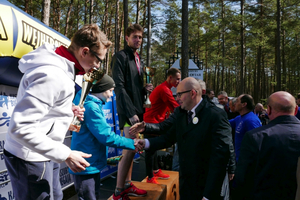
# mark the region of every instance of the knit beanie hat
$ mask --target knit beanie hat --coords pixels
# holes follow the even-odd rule
[[[109,76],[106,73],[101,80],[92,87],[92,89],[91,93],[101,93],[106,91],[115,87],[115,83],[113,79]]]

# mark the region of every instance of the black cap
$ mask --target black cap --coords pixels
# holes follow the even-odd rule
[[[101,93],[111,89],[115,87],[115,83],[113,79],[109,76],[106,73],[101,80],[92,87],[92,89],[91,93]]]

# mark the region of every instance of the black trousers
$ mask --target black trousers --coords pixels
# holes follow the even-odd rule
[[[157,155],[157,151],[150,151],[146,150],[145,153],[145,159],[146,169],[146,173],[148,177],[148,178],[152,178],[153,176],[153,170],[158,170]]]
[[[145,158],[146,172],[146,176],[147,174],[148,178],[152,178],[153,176],[153,170],[157,170],[159,169],[158,165],[157,156],[157,151],[149,150],[145,150]],[[145,134],[144,133],[144,138],[152,138],[156,136]]]

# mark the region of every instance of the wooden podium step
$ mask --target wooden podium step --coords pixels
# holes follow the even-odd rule
[[[173,171],[162,170],[163,173],[170,175],[170,178],[166,180],[162,179],[157,179],[157,180],[160,184],[168,186],[167,187],[166,196],[166,200],[179,200],[179,172]],[[146,182],[146,178],[147,179],[146,177],[142,182]],[[157,184],[153,184],[151,185],[155,185]]]
[[[136,197],[130,196],[130,199],[133,200],[166,200],[166,185],[158,184],[152,184],[144,182],[138,182],[132,181],[133,184],[137,187],[141,189],[143,189],[147,191],[147,196],[143,197]],[[107,200],[112,200],[112,195],[111,197]]]

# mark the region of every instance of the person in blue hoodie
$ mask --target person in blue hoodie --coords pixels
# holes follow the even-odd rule
[[[100,171],[105,168],[107,164],[107,152],[108,146],[122,148],[132,150],[140,150],[139,146],[138,139],[131,139],[120,136],[111,131],[111,127],[106,121],[105,115],[102,109],[103,104],[108,101],[109,98],[113,96],[113,92],[115,84],[112,78],[107,75],[104,75],[100,82],[94,85],[90,94],[86,98],[84,105],[85,110],[84,117],[84,121],[81,122],[81,128],[79,132],[72,132],[71,150],[82,151],[93,155],[85,160],[91,164],[83,171],[76,173],[69,169],[69,171],[73,177],[76,192],[80,200],[95,200],[100,198]],[[73,102],[76,106],[79,102],[81,94],[81,89],[76,95]]]

